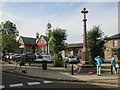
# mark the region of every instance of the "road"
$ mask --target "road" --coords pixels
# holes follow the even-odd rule
[[[98,85],[89,84],[76,82],[63,82],[53,81],[39,80],[34,78],[16,75],[7,73],[5,73],[3,71],[2,76],[2,85],[0,85],[0,89],[3,88],[104,88],[102,89],[106,88],[105,90],[107,90],[107,88],[117,88],[117,87],[112,86]]]

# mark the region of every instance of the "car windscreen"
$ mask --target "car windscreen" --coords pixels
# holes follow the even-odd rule
[[[75,58],[75,56],[67,56],[70,58]]]
[[[43,56],[43,58],[50,58],[50,56]]]

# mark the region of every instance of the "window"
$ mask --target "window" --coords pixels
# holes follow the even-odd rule
[[[113,42],[113,46],[116,46],[114,47],[118,46],[118,40],[114,40]]]

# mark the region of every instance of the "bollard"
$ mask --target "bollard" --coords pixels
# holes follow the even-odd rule
[[[44,61],[42,63],[42,68],[43,70],[47,70],[47,63],[48,62]]]
[[[111,64],[111,74],[113,74],[113,68]]]
[[[74,73],[73,70],[74,72],[73,66],[72,64],[71,71],[73,76],[74,74]]]

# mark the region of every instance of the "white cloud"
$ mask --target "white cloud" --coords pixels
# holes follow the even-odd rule
[[[9,12],[1,11],[0,10],[0,14],[2,14],[3,18],[2,16],[2,21],[4,21],[9,20],[15,24],[16,24],[17,28],[19,31],[20,35],[25,36],[31,37],[35,37],[37,31],[38,32],[41,34],[42,34],[46,33],[43,31],[43,26],[42,21],[36,18],[32,18],[24,17],[16,16]]]

